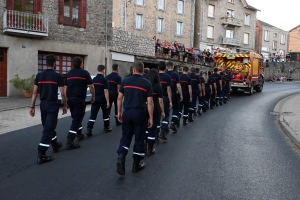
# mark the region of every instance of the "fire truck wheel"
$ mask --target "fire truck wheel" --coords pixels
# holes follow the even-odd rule
[[[262,92],[263,88],[263,84],[258,86],[257,85],[256,92]]]

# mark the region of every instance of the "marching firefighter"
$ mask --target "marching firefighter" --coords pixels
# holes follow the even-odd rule
[[[105,70],[105,66],[100,64],[97,68],[98,73],[96,77],[93,78],[93,83],[95,90],[95,100],[91,107],[91,114],[89,120],[87,124],[87,130],[86,135],[89,137],[93,136],[92,135],[92,130],[98,114],[100,108],[102,109],[104,125],[104,130],[105,132],[109,132],[113,129],[110,128],[110,121],[109,116],[108,109],[110,106],[109,102],[108,83],[107,79],[104,76]]]
[[[184,74],[180,75],[180,82],[182,90],[183,97],[183,101],[180,102],[180,111],[184,110],[183,111],[183,125],[187,125],[188,117],[189,112],[190,104],[192,101],[192,95],[191,78],[187,75],[189,70],[189,69],[186,65],[184,68],[183,66],[183,73]]]
[[[47,70],[38,74],[37,75],[34,82],[34,89],[31,103],[30,114],[32,117],[35,116],[35,104],[38,93],[39,90],[40,94],[40,105],[41,117],[43,128],[43,133],[42,137],[38,146],[38,152],[37,163],[40,164],[54,160],[52,156],[47,156],[46,153],[51,144],[54,152],[57,153],[62,146],[62,142],[57,142],[57,138],[55,130],[57,125],[59,108],[57,95],[58,87],[59,87],[64,105],[62,114],[67,114],[67,105],[65,92],[64,87],[64,82],[63,77],[59,74],[55,72],[56,62],[57,58],[53,55],[48,55],[46,58]]]
[[[72,119],[72,123],[68,134],[67,139],[66,149],[69,150],[80,148],[80,145],[73,142],[77,135],[77,141],[80,141],[84,139],[84,135],[82,133],[82,120],[85,114],[85,110],[86,106],[85,102],[87,87],[88,86],[92,95],[91,103],[93,103],[95,99],[95,94],[93,82],[89,73],[89,72],[83,69],[83,62],[81,57],[75,57],[73,61],[75,67],[66,74],[66,93],[68,101],[68,105],[70,109]]]
[[[117,116],[117,102],[118,94],[121,84],[122,79],[121,78],[118,73],[119,66],[117,65],[119,64],[113,64],[112,67],[113,72],[106,76],[106,78],[108,81],[108,82],[109,102],[110,106],[108,109],[109,116],[110,116],[112,105],[113,103],[114,105],[114,109],[115,115],[114,115],[116,122],[116,126],[120,126],[122,124],[118,121]]]
[[[203,77],[205,81],[204,83],[205,87],[205,106],[208,110],[209,108],[209,107],[211,99],[212,91],[213,83],[212,78],[210,78],[208,73],[206,71],[203,76]]]
[[[221,96],[222,88],[222,78],[220,74],[218,74],[218,68],[214,68],[213,72],[214,70],[214,72],[211,76],[215,79],[217,88],[216,89],[216,96],[217,94],[216,99],[218,105],[218,102],[221,106],[222,104],[222,100]]]
[[[221,98],[223,100],[221,100],[225,105],[227,103],[225,97],[224,99],[225,95],[226,82],[226,78],[224,73],[222,72],[220,72],[222,83]]]
[[[200,77],[195,74],[195,67],[191,67],[189,77],[191,78],[192,94],[192,101],[190,105],[189,112],[188,120],[189,122],[193,122],[193,114],[195,110],[196,112],[197,106],[197,102],[198,96],[203,95],[200,93],[201,89],[201,84]]]
[[[211,71],[208,71],[208,77],[210,78],[212,86],[212,89],[210,97],[210,109],[214,109],[214,107],[218,105],[215,99],[216,93],[216,89],[217,85],[216,87],[216,82],[214,78],[213,79]]]
[[[152,90],[152,86],[150,82],[144,78],[142,76],[144,68],[144,64],[140,61],[136,61],[133,65],[133,75],[124,79],[124,80],[121,86],[118,98],[118,119],[122,124],[122,136],[119,147],[117,151],[118,155],[117,168],[117,173],[120,175],[125,175],[125,158],[128,152],[133,135],[135,135],[135,142],[133,150],[133,157],[134,161],[132,171],[134,174],[144,168],[145,164],[142,160],[144,159],[145,152],[144,145],[144,136],[147,126],[145,106],[145,102],[147,102],[148,112],[149,116],[148,123],[148,128],[151,128],[153,124],[153,111],[154,107],[153,105]],[[123,97],[124,99],[124,104],[123,106],[124,112],[122,112]]]
[[[203,73],[201,72],[200,74],[200,69],[198,68],[196,68],[196,75],[199,76],[201,84],[201,89],[200,94],[202,94],[198,96],[198,103],[199,101],[197,112],[198,115],[202,115],[201,110],[205,112],[206,112],[206,107],[204,106],[205,102],[205,81],[203,77]]]

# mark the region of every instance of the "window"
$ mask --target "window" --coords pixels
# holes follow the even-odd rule
[[[229,3],[234,3],[234,0],[228,0]]]
[[[207,26],[207,38],[213,38],[214,30],[214,26],[209,26],[211,25]]]
[[[281,42],[279,43],[284,44],[286,43],[286,35],[285,34],[281,34]]]
[[[277,41],[273,41],[272,45],[272,49],[275,50],[277,50]]]
[[[233,18],[234,16],[234,10],[227,10],[227,17],[229,18]]]
[[[143,29],[143,15],[139,14],[137,14],[136,17],[136,29]]]
[[[265,41],[269,41],[269,31],[265,30],[267,31],[264,31],[264,39]]]
[[[275,38],[277,38],[277,33],[274,33],[273,36]]]
[[[182,0],[178,0],[177,5],[177,13],[179,14],[183,14],[184,6],[184,1]]]
[[[34,1],[32,0],[15,0],[14,3],[14,10],[22,12],[33,13],[34,11]]]
[[[79,27],[86,27],[86,0],[59,0],[59,23],[72,26]]]
[[[144,0],[136,0],[136,5],[143,6],[144,6]]]
[[[244,33],[244,44],[249,44],[250,34],[248,33]]]
[[[245,25],[250,25],[250,15],[249,14],[245,14],[245,23],[244,21]]]
[[[160,10],[164,10],[165,8],[165,0],[158,0],[158,9]]]
[[[183,34],[183,23],[181,22],[177,22],[176,35],[182,36]]]
[[[226,30],[226,38],[233,38],[233,30]]]
[[[157,23],[157,32],[162,33],[163,32],[164,20],[163,18],[158,18]]]
[[[214,17],[215,16],[215,12],[214,14],[215,10],[215,6],[213,5],[209,5],[208,8],[208,17]]]

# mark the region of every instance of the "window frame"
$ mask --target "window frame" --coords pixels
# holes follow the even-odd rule
[[[264,30],[264,41],[269,42],[270,40],[270,31],[268,30]],[[268,33],[266,38],[266,31]]]
[[[209,4],[208,6],[208,17],[211,18],[215,18],[215,7],[216,9],[215,5]],[[210,9],[209,8],[212,7],[213,7],[213,12],[211,17],[210,13]]]
[[[281,34],[280,40],[280,44],[285,45],[286,43],[286,34]],[[284,39],[284,40],[283,41],[283,39]]]
[[[138,30],[144,30],[144,15],[139,13],[136,13],[135,16],[135,29]],[[141,16],[142,20],[141,18],[141,28],[137,28],[137,16]]]
[[[166,1],[167,0],[157,0],[157,10],[165,11],[166,3],[165,5]],[[160,8],[160,1],[163,1],[163,8]]]
[[[157,19],[157,23],[156,32],[159,33],[164,33],[164,25],[165,21],[164,23],[164,18],[158,17]],[[159,31],[159,20],[162,20],[161,25],[161,31]]]
[[[228,3],[230,3],[234,4],[234,0],[228,0]]]
[[[185,1],[183,0],[177,0],[177,6],[176,10],[177,14],[182,15],[184,15],[185,11],[184,13]],[[182,13],[180,13],[178,8],[179,4],[179,2],[182,2]]]
[[[79,25],[79,17],[80,13],[79,9],[80,5],[80,0],[78,0],[78,2],[79,6],[78,4],[77,14],[78,18],[77,18],[77,24],[72,24],[74,19],[76,19],[76,18],[73,18],[73,12],[74,8],[73,6],[74,0],[68,0],[70,1],[69,10],[69,17],[70,22],[68,23],[65,22],[65,18],[64,21],[64,23],[62,24],[69,26],[78,27]],[[64,18],[65,16],[65,1],[64,3]]]
[[[138,3],[139,0],[135,0],[135,5],[138,6],[144,7],[145,5],[145,0],[141,0],[142,1],[142,5]]]
[[[215,28],[214,30],[215,26],[213,25],[207,25],[207,31],[206,30],[207,34],[206,32],[206,37],[209,39],[214,39],[214,34]],[[208,31],[209,29],[208,28],[211,27],[212,27],[212,37],[209,37],[208,35]]]
[[[183,36],[184,30],[184,23],[181,21],[176,21],[176,36]],[[181,32],[179,35],[178,32],[178,24],[181,24]]]
[[[233,39],[234,37],[234,31],[230,29],[226,29],[225,32],[225,37],[228,38]],[[230,35],[232,35],[232,37],[227,37],[227,32],[229,32],[230,30]]]
[[[86,24],[87,6],[87,0],[78,0],[78,23],[77,25],[67,24],[66,25],[64,17],[65,11],[65,0],[59,0],[59,16],[58,21],[59,19],[59,24],[64,24],[62,25],[68,26],[80,28],[86,28]],[[70,16],[70,21],[71,23],[72,19]],[[73,0],[70,0],[70,2],[73,2]],[[70,8],[72,5],[73,4],[70,4]],[[70,15],[71,17],[71,12]]]
[[[227,13],[230,11],[232,16],[231,18],[234,18],[235,14],[235,10],[231,9],[227,9],[226,13],[226,17],[228,17]]]
[[[250,33],[248,32],[244,32],[244,36],[243,41],[244,45],[250,45]],[[248,35],[248,39],[247,43],[245,43],[245,35]]]
[[[245,16],[244,24],[247,26],[250,26],[251,16],[251,15],[246,13]],[[248,15],[249,17],[248,24],[246,23],[247,19],[246,21],[247,17]]]
[[[272,50],[278,51],[276,50],[278,50],[277,46],[278,48],[278,42],[275,40],[273,40],[272,43]]]

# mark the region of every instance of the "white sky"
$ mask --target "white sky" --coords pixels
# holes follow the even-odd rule
[[[261,12],[257,12],[257,17],[258,19],[277,27],[284,30],[288,31],[297,26],[300,25],[300,0],[245,0],[249,3],[248,4],[260,10],[261,10]]]

